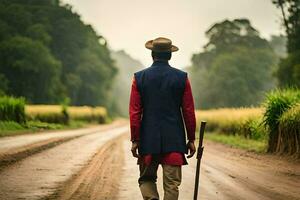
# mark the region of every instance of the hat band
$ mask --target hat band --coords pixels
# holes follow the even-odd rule
[[[171,51],[172,47],[173,46],[153,46],[153,50],[156,51]]]

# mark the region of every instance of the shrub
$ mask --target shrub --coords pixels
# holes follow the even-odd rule
[[[247,119],[244,123],[242,123],[239,130],[239,134],[247,138],[255,140],[265,140],[267,135],[267,131],[264,125],[263,126],[263,121],[261,117],[257,117],[255,118],[251,118]]]
[[[269,129],[268,150],[268,152],[275,152],[277,148],[278,138],[279,133],[278,128],[279,124],[279,120],[282,114],[298,102],[300,102],[300,90],[294,89],[288,89],[284,90],[276,90],[272,92],[267,95],[266,102],[264,103],[265,107],[264,119],[264,123]]]
[[[0,97],[0,121],[14,121],[20,123],[25,123],[26,120],[24,107],[25,105],[25,100],[22,98],[16,98],[4,96],[5,97]]]
[[[292,107],[281,116],[279,120],[278,139],[276,146],[276,152],[294,155],[299,158],[300,156],[300,103]]]

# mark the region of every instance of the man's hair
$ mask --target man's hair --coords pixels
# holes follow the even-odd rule
[[[158,52],[152,51],[152,55],[151,53],[153,59],[158,60],[170,60],[172,55],[172,53],[170,52]]]

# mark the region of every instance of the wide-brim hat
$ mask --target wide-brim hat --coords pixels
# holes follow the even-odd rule
[[[180,50],[174,45],[173,45],[171,40],[167,38],[161,37],[159,37],[153,40],[150,40],[145,43],[145,46],[146,48],[156,52],[174,52]]]

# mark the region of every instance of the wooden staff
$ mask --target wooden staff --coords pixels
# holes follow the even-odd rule
[[[201,124],[199,136],[199,143],[197,151],[197,158],[196,175],[195,179],[194,196],[194,200],[197,200],[198,192],[199,183],[200,171],[201,160],[203,153],[203,148],[204,150],[203,143],[203,139],[206,123],[205,121],[202,121]]]

